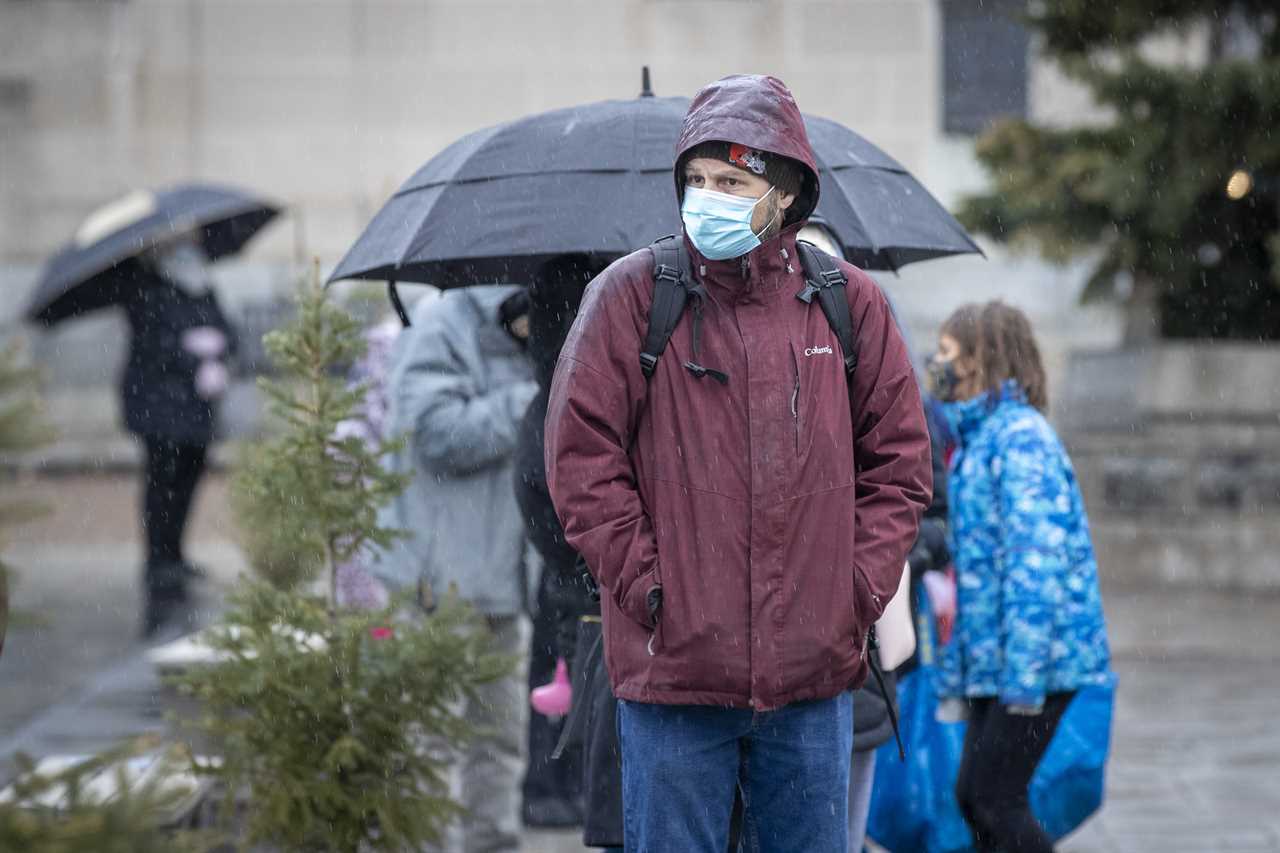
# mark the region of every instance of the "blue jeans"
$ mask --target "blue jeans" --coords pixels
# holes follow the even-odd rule
[[[619,700],[618,720],[623,762],[624,841],[627,853],[725,853],[735,785],[740,786],[744,803],[743,849],[757,853],[810,853],[848,849],[848,793],[853,731],[852,697],[847,692],[828,700],[795,703],[770,712],[703,706],[664,706]]]

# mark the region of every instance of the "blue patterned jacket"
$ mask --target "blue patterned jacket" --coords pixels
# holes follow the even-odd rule
[[[951,642],[943,648],[938,691],[944,697],[997,697],[1003,705],[1039,706],[1047,693],[1068,691],[1107,680],[1109,652],[1094,553],[1084,506],[1071,463],[1055,432],[1041,413],[1030,406],[1016,384],[1009,382],[998,396],[988,393],[966,402],[947,404],[945,411],[960,442],[949,471],[949,537],[958,580],[958,618]]]

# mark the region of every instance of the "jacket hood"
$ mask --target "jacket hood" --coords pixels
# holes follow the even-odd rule
[[[502,327],[499,314],[502,303],[522,289],[520,285],[480,285],[448,290],[436,297],[424,297],[414,308],[414,325],[418,325],[417,313],[422,312],[424,317],[432,314],[445,318],[447,325],[475,329],[475,341],[485,354],[504,355],[523,352],[522,348]]]
[[[805,221],[816,207],[820,190],[816,162],[801,113],[791,93],[782,81],[770,76],[754,75],[733,75],[709,84],[696,93],[687,112],[676,147],[676,164],[674,174],[678,201],[683,202],[682,160],[689,150],[703,142],[720,141],[739,144],[789,158],[800,164],[806,173],[801,191],[793,204],[796,211],[793,221]]]
[[[470,301],[485,318],[496,323],[499,321],[499,309],[505,301],[523,289],[520,285],[483,285],[479,286],[458,288],[459,295]]]

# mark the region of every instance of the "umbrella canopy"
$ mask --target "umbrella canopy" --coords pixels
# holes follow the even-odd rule
[[[609,101],[548,112],[473,133],[452,144],[415,173],[381,209],[332,274],[331,280],[358,278],[427,282],[443,286],[489,282],[525,281],[547,258],[572,252],[618,257],[680,227],[671,187],[672,148],[688,102],[684,99],[644,97],[625,101]]]
[[[332,274],[330,282],[346,278],[428,282],[444,287],[495,282],[526,281],[549,257],[573,252],[617,258],[666,234],[679,232],[681,225],[672,188],[674,148],[688,105],[687,98],[642,98],[608,101],[542,113],[467,135],[427,162],[384,205]],[[961,226],[899,163],[854,132],[828,119],[805,117],[823,188],[815,215],[834,233],[849,260],[868,269],[896,269],[905,264],[946,255],[981,252]]]
[[[25,312],[28,320],[48,325],[113,304],[119,300],[119,276],[112,275],[113,267],[183,232],[196,232],[211,261],[236,253],[264,226],[280,213],[280,207],[234,188],[200,184],[186,184],[159,191],[135,191],[95,211],[83,223],[72,240],[48,261]]]
[[[862,268],[872,270],[896,270],[910,263],[959,254],[983,253],[956,219],[898,162],[863,137],[834,120],[805,115],[806,130],[817,159],[821,193],[813,219],[827,226],[841,245],[847,260]]]

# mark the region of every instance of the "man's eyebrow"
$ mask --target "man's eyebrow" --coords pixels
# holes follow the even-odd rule
[[[717,164],[707,170],[713,177],[720,178],[729,177],[740,178],[744,171],[731,164],[725,163],[723,164]]]
[[[686,179],[693,176],[706,177],[710,179],[732,178],[740,179],[743,173],[742,169],[727,163],[717,163],[713,165],[696,168],[691,165],[687,165],[684,172]]]

